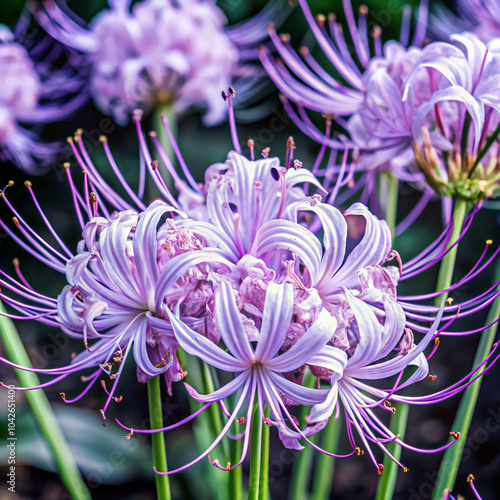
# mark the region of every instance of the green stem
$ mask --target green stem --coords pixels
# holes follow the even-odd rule
[[[391,231],[392,236],[394,241],[396,222],[399,181],[391,172],[380,172],[378,180],[379,184],[379,201],[381,208],[381,215],[386,221]]]
[[[335,458],[324,454],[320,453],[318,457],[313,484],[312,500],[329,500],[334,474],[335,462]],[[338,443],[340,434],[341,424],[340,418],[335,419],[332,415],[322,433],[321,438],[321,445],[323,449],[334,451],[338,449]]]
[[[436,291],[444,290],[450,287],[452,281],[458,247],[458,243],[446,254],[442,260],[437,281]],[[455,206],[453,216],[453,230],[447,248],[450,248],[458,239],[460,235],[467,211],[467,201],[461,198],[457,198],[455,201]],[[440,306],[443,299],[447,297],[447,293],[435,298],[435,305]]]
[[[313,446],[307,446],[298,453],[298,458],[293,467],[292,476],[292,483],[291,483],[289,496],[290,500],[303,500],[308,498],[308,484],[312,466],[313,454]],[[310,371],[306,369],[306,372],[303,383],[304,387],[312,387],[316,379]],[[305,417],[310,413],[310,408],[306,406],[302,406],[300,412],[299,421],[302,425],[305,421]],[[315,434],[309,439],[313,442],[315,442],[316,436]]]
[[[158,429],[163,427],[163,419],[161,405],[160,385],[159,376],[147,379],[148,397],[151,429]],[[153,463],[156,471],[167,472],[167,461],[164,432],[152,434],[153,458]],[[156,474],[156,487],[158,500],[171,500],[169,480],[167,475]]]
[[[461,400],[453,426],[453,430],[460,432],[461,438],[451,447],[445,451],[436,482],[432,499],[435,500],[442,500],[444,489],[453,490],[464,447],[476,404],[481,384],[482,378],[480,378],[467,387]],[[473,368],[477,368],[484,360],[490,351],[496,335],[498,323],[495,324],[482,332],[478,348],[474,360]],[[490,324],[500,316],[500,297],[493,302],[485,324]],[[494,283],[500,280],[500,264],[497,264],[494,280]],[[474,375],[476,376],[484,371],[484,366]]]
[[[208,448],[212,443],[214,435],[218,435],[222,427],[215,428],[212,416],[208,410],[201,413],[194,421],[193,428],[197,448],[200,452]],[[181,349],[178,349],[178,357],[182,367],[186,370],[189,384],[195,387],[200,387],[204,388],[206,383],[202,366],[204,365],[198,357],[186,355]],[[223,483],[228,480],[227,474],[219,474],[218,469],[205,462],[204,476],[206,489],[209,490],[208,496],[211,498],[221,498],[221,495],[227,491],[227,483]],[[189,406],[191,412],[196,412],[202,404],[189,397]]]
[[[80,500],[90,500],[91,496],[81,476],[76,463],[47,398],[42,389],[25,391],[26,398],[48,444],[54,456],[61,479],[71,496]],[[23,344],[13,323],[6,317],[0,315],[0,333],[7,358],[19,365],[31,368],[32,366]],[[21,387],[32,387],[41,385],[35,373],[22,370],[14,369]],[[0,312],[5,311],[0,301]]]
[[[251,451],[250,466],[249,483],[248,500],[259,500],[259,490],[262,485],[260,481],[261,477],[262,436],[263,427],[263,423],[258,405],[256,405],[254,412],[251,430]]]
[[[229,472],[229,498],[232,500],[242,500],[243,496],[243,489],[242,466],[240,465],[234,469]],[[240,458],[242,449],[242,445],[241,440],[231,440],[231,462],[234,464],[238,462]]]
[[[269,464],[270,431],[270,425],[263,425],[261,441],[261,452],[260,475],[259,500],[267,500],[268,496]],[[266,406],[264,413],[265,417],[269,417],[270,413],[269,407]]]
[[[384,472],[381,476],[379,481],[375,500],[392,500],[399,468],[390,458],[387,454],[384,460]],[[400,436],[400,439],[403,439],[406,431],[409,409],[409,405],[404,404],[397,407],[396,413],[391,417],[390,428],[393,433]],[[400,461],[402,449],[401,446],[394,442],[392,442],[387,445],[388,452],[392,454],[396,461]]]
[[[384,460],[384,470],[383,477],[379,482],[377,490],[376,500],[388,500],[393,498],[394,492],[399,466],[387,455]],[[444,290],[450,287],[452,281],[458,247],[458,243],[446,254],[441,263],[436,287],[436,291]],[[456,199],[453,217],[454,224],[452,233],[447,248],[451,247],[459,238],[467,211],[467,202],[462,199]],[[408,408],[400,407],[391,420],[390,427],[391,431],[395,434],[399,434],[404,437],[407,425],[408,413]],[[389,449],[398,461],[401,454],[401,448],[395,443],[390,443]],[[447,297],[447,293],[435,298],[435,305],[440,306],[443,299]]]

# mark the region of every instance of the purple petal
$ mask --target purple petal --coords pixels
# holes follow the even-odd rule
[[[154,292],[159,274],[157,260],[157,229],[161,218],[165,213],[172,212],[180,213],[179,211],[160,200],[156,200],[140,215],[134,235],[133,241],[134,261],[137,271],[136,275],[140,285],[140,292],[143,297],[145,302],[149,305],[149,310],[154,310],[155,305],[154,300]]]
[[[391,234],[386,222],[375,218],[365,206],[360,203],[355,203],[343,214],[346,218],[351,215],[362,216],[366,222],[366,226],[364,235],[361,241],[348,256],[343,265],[331,281],[331,282],[322,287],[321,294],[325,294],[329,291],[342,286],[348,287],[356,286],[357,282],[358,271],[362,268],[377,264],[383,263],[391,250],[392,242]]]
[[[230,352],[237,359],[251,364],[254,360],[254,354],[241,320],[239,312],[233,292],[230,286],[226,282],[222,282],[216,291],[215,299],[214,320],[221,334],[222,340]]]
[[[187,384],[185,384],[187,390],[191,397],[200,402],[214,402],[222,400],[232,395],[246,382],[252,377],[252,369],[248,369],[239,375],[231,381],[213,392],[209,394],[205,395],[198,393],[194,388]]]
[[[280,375],[268,370],[267,374],[272,382],[279,390],[283,395],[301,405],[312,406],[323,401],[329,392],[329,389],[316,389],[303,386],[292,382]]]
[[[314,276],[318,275],[320,266],[321,244],[314,234],[302,226],[291,221],[279,219],[270,221],[263,225],[258,232],[254,243],[249,253],[258,257],[268,252],[272,252],[282,250],[286,250],[295,253],[302,261],[312,275]]]
[[[237,372],[242,372],[248,368],[248,364],[237,359],[211,342],[210,340],[194,331],[167,309],[164,309],[168,315],[177,340],[182,348],[189,354],[198,357],[208,364],[224,371]]]
[[[260,337],[255,353],[255,359],[265,363],[275,355],[282,346],[290,325],[292,315],[293,303],[293,290],[291,285],[287,284],[278,284],[274,282],[270,282],[268,286],[265,300]]]
[[[156,310],[159,311],[163,302],[163,299],[170,287],[174,285],[177,280],[188,270],[193,267],[202,263],[212,263],[225,264],[231,271],[235,267],[232,263],[223,257],[212,252],[206,251],[198,251],[194,252],[189,252],[176,256],[169,261],[168,265],[164,267],[160,273],[156,287]]]

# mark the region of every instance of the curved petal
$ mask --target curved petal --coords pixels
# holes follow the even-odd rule
[[[361,241],[347,257],[344,263],[332,280],[324,285],[321,289],[320,294],[325,294],[334,289],[340,286],[344,286],[348,288],[357,284],[357,277],[359,269],[373,265],[383,263],[391,250],[392,242],[391,234],[388,226],[385,221],[377,219],[365,206],[360,203],[354,203],[344,214],[345,219],[350,215],[362,216],[366,222],[365,232]]]
[[[286,214],[296,223],[298,216],[297,212],[304,210],[312,211],[318,215],[322,223],[324,252],[320,264],[319,272],[317,276],[312,275],[312,287],[319,288],[335,274],[344,260],[347,236],[347,224],[343,215],[338,209],[324,203],[316,203],[311,200],[304,200],[291,205]]]
[[[365,366],[377,359],[377,354],[381,347],[381,341],[382,327],[379,322],[372,309],[366,304],[352,295],[351,293],[347,292],[346,297],[353,312],[358,326],[359,336],[359,342],[355,349],[353,356],[348,360],[347,369],[354,369],[359,366]]]
[[[259,341],[255,353],[255,359],[265,363],[273,357],[281,347],[283,343],[289,328],[292,316],[293,302],[293,290],[291,285],[287,284],[278,284],[274,282],[270,282],[268,286],[265,301]]]
[[[308,363],[310,365],[325,368],[332,371],[332,375],[330,381],[332,385],[341,378],[348,361],[347,353],[335,347],[326,344],[317,354],[312,357]]]
[[[158,225],[162,216],[168,212],[172,212],[181,213],[161,200],[155,200],[139,217],[133,240],[134,261],[137,271],[137,279],[140,284],[140,292],[143,299],[149,306],[150,309],[154,309],[154,292],[159,273],[157,261],[157,233]]]
[[[101,232],[99,240],[100,251],[105,270],[110,279],[124,292],[130,296],[138,296],[137,285],[130,268],[129,260],[126,253],[126,245],[132,229],[137,224],[137,213],[130,211],[120,212],[118,217],[106,228]]]
[[[406,320],[404,312],[401,306],[393,299],[385,295],[383,299],[385,315],[385,320],[383,330],[381,336],[381,346],[377,354],[377,358],[381,359],[388,355],[396,346],[404,331]]]
[[[133,349],[134,358],[138,367],[146,373],[149,377],[153,377],[167,371],[174,361],[173,353],[169,354],[164,365],[162,367],[158,367],[153,364],[150,359],[147,348],[148,344],[147,342],[148,322],[146,318],[144,318],[137,327],[134,337],[134,351]]]
[[[246,382],[247,382],[252,375],[252,369],[248,369],[239,375],[231,381],[210,394],[204,395],[199,393],[192,387],[186,383],[185,386],[191,397],[200,402],[214,402],[222,400],[232,395]]]
[[[313,277],[319,275],[320,262],[322,251],[321,244],[315,235],[310,231],[304,227],[291,221],[281,219],[267,222],[259,229],[255,240],[249,253],[259,258],[267,252],[286,250],[295,253],[302,261]]]
[[[435,320],[431,327],[419,344],[411,349],[405,356],[399,355],[387,361],[369,366],[365,366],[353,369],[347,366],[344,372],[346,376],[368,380],[386,378],[396,374],[402,371],[420,355],[424,350],[437,332],[443,313],[445,302],[443,301]]]
[[[236,266],[223,257],[213,252],[207,251],[197,251],[195,252],[189,252],[176,256],[170,260],[160,273],[156,287],[156,311],[160,311],[163,299],[169,288],[174,285],[177,280],[188,270],[193,267],[202,263],[217,263],[226,265],[231,271]]]
[[[308,363],[317,354],[318,354],[332,337],[335,331],[337,324],[336,319],[325,309],[323,309],[314,323],[294,345],[286,352],[266,362],[266,367],[272,370],[282,372],[287,372],[292,371]]]
[[[312,406],[324,401],[329,392],[329,389],[316,389],[303,386],[292,382],[280,375],[268,370],[267,373],[270,379],[283,395],[299,404],[307,406]]]
[[[214,320],[221,334],[222,340],[230,352],[236,359],[250,363],[254,362],[254,354],[241,320],[235,298],[232,289],[226,282],[222,282],[215,292],[215,297]]]
[[[308,423],[320,422],[331,417],[336,406],[338,401],[338,392],[339,388],[336,382],[329,391],[327,396],[323,402],[317,404],[312,407],[311,412],[309,416]]]
[[[463,87],[455,85],[435,92],[432,98],[428,104],[419,114],[418,118],[423,119],[423,113],[427,110],[432,109],[436,103],[447,101],[454,101],[462,103],[465,105],[471,117],[474,124],[474,144],[476,147],[481,138],[482,129],[484,125],[485,115],[484,107],[483,103],[479,101],[468,92]],[[416,119],[414,123],[414,135],[418,137],[420,126],[420,120]]]

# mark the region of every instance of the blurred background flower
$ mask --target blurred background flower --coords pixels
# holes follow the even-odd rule
[[[114,0],[88,23],[76,17],[69,7],[52,0],[42,0],[31,4],[31,10],[43,28],[70,51],[75,51],[82,56],[82,64],[88,66],[88,92],[98,108],[122,125],[129,121],[132,110],[140,108],[147,112],[155,108],[172,107],[177,116],[189,109],[203,109],[205,113],[203,119],[205,126],[219,123],[227,116],[226,107],[219,97],[221,90],[233,84],[241,94],[240,102],[257,91],[265,74],[256,64],[251,64],[251,60],[256,58],[256,46],[266,38],[266,24],[272,20],[282,20],[286,10],[283,0],[274,0],[259,13],[257,17],[228,28],[227,19],[222,10],[211,0],[182,0],[178,1],[144,0],[132,4],[130,0]]]
[[[46,38],[37,44],[22,45],[27,20],[22,17],[13,33],[5,24],[0,26],[0,160],[10,160],[20,168],[31,174],[45,173],[50,163],[62,149],[62,142],[48,142],[39,135],[43,125],[62,120],[75,113],[85,101],[82,95],[77,93],[81,90],[81,85],[71,80],[74,71],[66,63],[61,67],[54,67],[53,63],[57,58],[59,47],[54,47],[54,41]]]

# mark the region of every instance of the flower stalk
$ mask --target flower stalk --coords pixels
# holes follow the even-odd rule
[[[335,458],[324,454],[319,454],[313,482],[313,490],[311,500],[329,500],[333,482],[335,463]],[[321,444],[323,449],[334,450],[338,449],[338,445],[340,434],[341,425],[340,418],[335,418],[331,417],[323,431],[321,438]]]
[[[237,467],[229,472],[229,498],[236,500],[243,500],[243,486],[242,467]],[[230,446],[231,448],[231,461],[236,464],[241,454],[241,450],[242,446],[241,440],[231,440]],[[233,426],[234,430],[237,426]]]
[[[259,500],[268,500],[269,468],[270,435],[270,426],[266,424],[262,427],[261,448],[260,475]],[[267,405],[264,410],[264,416],[268,419],[270,415],[270,411]]]
[[[90,500],[91,496],[84,482],[72,453],[62,432],[48,400],[42,389],[25,391],[26,398],[48,444],[52,452],[62,481],[66,487],[72,498],[77,498],[83,500]],[[0,335],[4,349],[8,358],[16,364],[31,368],[31,362],[17,331],[10,319],[4,316],[0,316]],[[35,373],[18,369],[14,369],[21,387],[32,387],[41,385]],[[5,311],[0,301],[0,313]]]
[[[256,406],[254,412],[251,433],[251,449],[250,468],[249,481],[248,500],[261,500],[260,493],[260,489],[264,487],[264,485],[261,481],[261,475],[262,469],[261,465],[262,457],[262,446],[263,424],[262,418],[260,416],[260,411],[258,406]],[[264,488],[268,488],[266,484]]]
[[[147,384],[151,429],[159,429],[163,427],[163,419],[161,405],[160,383],[159,376],[148,378]],[[163,432],[159,432],[151,435],[152,439],[153,453],[153,460],[154,468],[158,471],[167,472],[167,459],[165,443]],[[156,474],[155,478],[156,482],[157,496],[158,500],[171,500],[171,495],[168,475],[164,475]]]
[[[445,290],[451,286],[458,247],[457,241],[461,233],[463,224],[467,213],[467,200],[460,198],[455,198],[455,206],[453,214],[453,229],[447,248],[453,247],[444,257],[441,264],[436,287],[436,291]],[[447,297],[447,293],[435,298],[435,305],[439,306],[442,300]]]
[[[308,497],[308,484],[311,474],[314,449],[310,446],[308,446],[299,452],[293,467],[292,480],[289,497],[290,500],[301,500]],[[316,379],[310,371],[306,370],[303,382],[304,387],[313,387]],[[309,407],[301,406],[299,422],[303,424],[310,411]],[[314,444],[316,442],[317,436],[313,435],[310,439]]]
[[[386,220],[391,232],[393,239],[395,238],[395,233],[397,213],[397,206],[399,182],[398,178],[388,171],[383,171],[378,175],[379,198],[381,213],[381,217]]]

